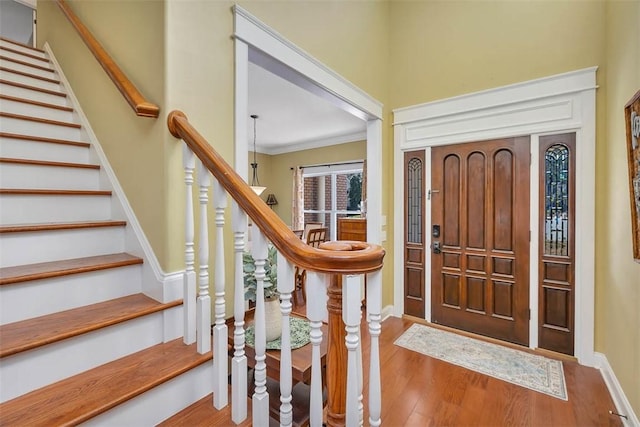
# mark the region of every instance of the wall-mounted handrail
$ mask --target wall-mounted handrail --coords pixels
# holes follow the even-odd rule
[[[302,242],[264,202],[236,172],[211,146],[189,122],[185,114],[180,111],[172,111],[168,117],[168,127],[174,137],[182,139],[254,223],[285,258],[295,265],[316,272],[339,274],[361,274],[376,271],[382,268],[385,251],[381,246],[364,242],[326,242],[316,249]]]
[[[94,56],[129,104],[138,116],[157,118],[159,115],[159,107],[145,99],[135,86],[124,73],[87,28],[74,13],[64,0],[55,0],[63,13],[71,23]]]

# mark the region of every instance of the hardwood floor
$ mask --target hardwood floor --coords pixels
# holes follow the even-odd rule
[[[562,360],[569,399],[565,401],[462,368],[394,345],[394,341],[415,322],[408,319],[390,318],[383,322],[380,340],[380,357],[382,369],[382,426],[532,426],[622,426],[620,419],[608,413],[615,409],[605,384],[598,370],[580,365],[572,360]],[[231,425],[227,416],[229,408],[219,412],[212,408],[210,395],[196,406],[191,407],[162,424],[166,426],[200,426]],[[363,328],[363,359],[365,370],[365,425],[368,425],[367,401],[369,352],[368,332]],[[304,307],[294,307],[295,312],[304,314]]]
[[[380,340],[380,357],[382,369],[382,424],[390,426],[622,426],[621,420],[608,413],[615,408],[599,371],[570,361],[563,361],[563,365],[569,400],[565,401],[462,368],[397,346],[392,343],[414,322],[407,319],[389,318],[383,324]],[[368,366],[369,339],[363,331],[364,364]],[[367,382],[365,374],[365,403]]]

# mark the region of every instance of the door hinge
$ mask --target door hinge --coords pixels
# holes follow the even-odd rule
[[[531,320],[531,310],[529,307],[527,311],[528,319]]]
[[[531,230],[529,230],[529,242],[531,242]]]
[[[437,190],[433,190],[431,189],[429,190],[428,191],[427,196],[427,200],[431,200],[431,195],[434,193],[438,193],[441,191]]]

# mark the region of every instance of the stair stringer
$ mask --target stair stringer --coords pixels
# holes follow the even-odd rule
[[[85,114],[49,44],[45,43],[44,48],[52,63],[67,94],[68,101],[77,114],[87,141],[91,144],[90,155],[95,161],[101,165],[100,178],[103,188],[112,190],[112,207],[113,217],[125,219],[127,223],[125,230],[125,250],[129,253],[144,259],[142,266],[142,292],[152,298],[164,303],[183,298],[182,282],[184,271],[165,273],[162,269],[156,256],[115,174],[111,167],[96,135],[92,129],[89,121]],[[172,325],[167,325],[167,331],[166,341],[182,336],[182,331]]]

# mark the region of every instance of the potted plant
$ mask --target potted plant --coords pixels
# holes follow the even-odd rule
[[[266,328],[267,341],[271,341],[280,337],[281,333],[281,323],[282,317],[279,302],[279,294],[277,290],[277,251],[275,247],[269,245],[267,258],[264,266],[265,270],[264,289]],[[243,256],[243,275],[245,290],[245,300],[255,302],[257,293],[257,281],[255,275],[255,262],[253,257],[250,252],[245,252]]]

